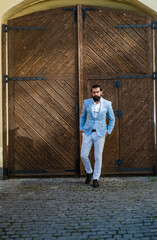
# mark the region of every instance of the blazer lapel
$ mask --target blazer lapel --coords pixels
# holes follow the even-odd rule
[[[92,113],[92,108],[93,100],[91,99],[90,98],[87,106],[91,113]],[[93,114],[92,115],[93,117]]]
[[[90,110],[92,114],[93,117],[92,107],[93,101],[93,99],[89,99],[91,100],[89,104]]]

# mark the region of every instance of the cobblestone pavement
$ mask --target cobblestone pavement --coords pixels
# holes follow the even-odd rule
[[[129,239],[134,240],[157,240],[157,177],[114,177],[100,178],[100,189],[95,189],[90,185],[84,185],[85,178],[71,178],[37,179],[20,179],[0,180],[0,239],[15,239],[38,240],[42,239],[49,240],[57,239],[62,240],[93,239],[98,240],[102,239],[113,240]]]

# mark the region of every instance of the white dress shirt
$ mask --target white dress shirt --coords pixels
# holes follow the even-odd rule
[[[95,103],[93,99],[92,109],[92,113],[94,118],[96,119],[98,115],[100,110],[101,98],[100,99],[99,103]],[[97,129],[95,127],[95,125],[94,123],[93,129]]]

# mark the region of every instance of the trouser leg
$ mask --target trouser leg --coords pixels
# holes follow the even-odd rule
[[[99,137],[95,132],[94,139],[94,149],[95,163],[94,168],[93,179],[95,179],[99,180],[101,174],[102,162],[102,155],[105,141],[105,137]]]
[[[83,132],[82,137],[83,137],[81,149],[81,158],[85,167],[86,173],[90,174],[91,173],[93,172],[89,158],[89,154],[93,143],[92,135],[86,136],[85,132],[84,134]]]

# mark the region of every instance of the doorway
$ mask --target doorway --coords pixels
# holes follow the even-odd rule
[[[79,120],[83,99],[91,97],[90,90],[93,84],[97,83],[102,85],[104,98],[111,101],[116,115],[116,123],[113,133],[106,141],[104,149],[102,175],[121,174],[146,174],[154,172],[154,139],[153,134],[154,130],[153,115],[153,83],[151,75],[153,71],[152,54],[152,27],[123,27],[131,24],[138,25],[151,24],[151,18],[126,11],[78,5],[74,7],[55,9],[31,14],[8,21],[6,28],[8,36],[8,54],[9,70],[5,80],[8,85],[9,107],[9,146],[8,157],[5,161],[7,168],[6,173],[8,177],[21,176],[45,176],[84,175],[84,169],[80,160],[79,153],[81,139],[79,135]],[[94,161],[91,152],[91,161]]]

